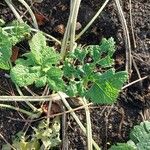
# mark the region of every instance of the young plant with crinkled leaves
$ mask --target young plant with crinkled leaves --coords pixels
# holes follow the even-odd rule
[[[108,40],[104,38],[101,43],[100,45],[91,45],[83,48],[81,47],[77,47],[74,52],[70,53],[68,57],[66,59],[64,63],[64,76],[68,82],[67,91],[66,91],[68,95],[73,96],[78,96],[85,97],[95,103],[107,104],[111,104],[115,102],[119,94],[119,92],[124,83],[127,79],[127,74],[125,71],[115,72],[114,66],[114,61],[112,57],[115,51],[115,43],[113,39],[114,38],[109,38]]]
[[[37,128],[33,127],[34,132],[32,133],[31,131],[30,135],[26,135],[26,137],[24,132],[21,132],[23,131],[17,133],[12,139],[12,146],[17,150],[33,150],[31,149],[38,150],[47,150],[52,149],[58,146],[59,146],[60,142],[61,142],[60,137],[60,119],[59,117],[55,117],[51,123],[51,126],[47,125],[47,123],[45,119],[39,122],[38,126]],[[2,150],[11,150],[11,149],[10,145],[6,144],[4,146],[3,144]]]
[[[26,53],[20,58],[16,60],[16,64],[11,70],[10,74],[12,81],[21,87],[27,86],[33,84],[37,85],[35,86],[38,87],[42,87],[48,84],[51,90],[57,91],[61,91],[64,90],[64,81],[62,80],[63,72],[59,67],[60,58],[60,54],[55,51],[53,47],[51,47],[47,46],[45,36],[40,32],[39,32],[35,34],[29,43],[31,52]]]
[[[14,27],[6,28],[0,27],[0,69],[9,70],[11,67],[10,59],[12,54],[12,47],[16,44],[22,40],[28,35],[29,35],[30,31],[30,30],[29,26],[23,23],[14,22],[12,25]]]
[[[134,126],[134,127],[131,131],[130,135],[130,139],[131,140],[127,141],[127,143],[117,143],[116,145],[110,146],[112,147],[108,150],[149,150],[150,148],[150,122],[148,121],[143,121],[145,122],[141,122],[140,125],[138,125]]]

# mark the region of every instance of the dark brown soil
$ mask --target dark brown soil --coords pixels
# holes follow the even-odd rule
[[[133,85],[125,90],[121,93],[117,103],[112,106],[92,106],[90,110],[91,114],[93,134],[93,139],[106,150],[113,144],[117,142],[126,142],[129,138],[129,133],[132,127],[137,124],[143,120],[141,113],[145,112],[145,110],[149,110],[150,104],[150,80],[149,78],[141,82]],[[132,0],[132,6],[133,28],[135,36],[136,48],[134,47],[133,42],[133,38],[131,34],[131,28],[129,16],[129,4],[128,0],[124,0],[122,3],[124,13],[126,18],[130,33],[130,37],[132,46],[132,52],[135,62],[140,73],[142,77],[150,74],[150,0]],[[116,70],[123,70],[125,65],[125,47],[123,33],[121,24],[118,15],[114,1],[110,1],[106,8],[83,37],[77,43],[88,44],[98,44],[103,37],[114,37],[116,42],[117,50],[115,57],[116,61]],[[70,0],[43,0],[43,2],[39,4],[34,4],[33,9],[36,13],[44,15],[46,17],[46,21],[40,26],[41,30],[42,30],[56,37],[57,38],[62,39],[63,35],[57,28],[60,24],[66,26],[67,21],[69,14],[69,4]],[[11,117],[16,118],[21,118],[16,112],[8,110],[4,110],[0,109],[0,133],[7,139],[5,140],[10,140],[11,135],[22,129],[24,124],[17,121],[12,120]],[[68,121],[66,134],[68,138],[68,150],[86,150],[86,139],[78,126],[71,116],[68,116]],[[97,11],[102,4],[103,1],[95,0],[82,0],[78,21],[82,26],[82,28],[89,22],[92,17]],[[15,18],[5,3],[0,4],[0,16],[8,22]],[[0,94],[3,95],[9,94],[5,90],[12,91],[8,88],[7,79],[1,77],[0,82]],[[134,67],[131,77],[130,82],[138,79],[138,77]],[[85,123],[85,116],[84,111],[78,111],[79,118]],[[4,142],[3,140],[0,140],[0,148]],[[19,8],[23,13],[22,7]]]

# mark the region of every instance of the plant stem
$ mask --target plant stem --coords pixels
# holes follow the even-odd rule
[[[95,15],[91,20],[80,33],[76,36],[76,40],[80,38],[87,30],[97,18],[105,7],[109,1],[110,0],[106,0],[98,11]]]
[[[86,118],[87,132],[87,142],[88,150],[93,150],[92,143],[92,128],[91,123],[90,112],[88,106],[85,107]],[[87,105],[87,101],[84,96],[83,101],[84,105]]]
[[[74,6],[74,12],[72,18],[71,26],[70,39],[70,51],[74,51],[75,45],[75,36],[76,26],[77,18],[78,14],[81,1],[82,0],[76,0],[75,2],[74,0],[74,4],[72,1],[72,5]]]
[[[29,116],[30,117],[32,117],[37,114],[32,113],[20,108],[17,108],[13,106],[5,104],[0,104],[0,107],[4,108],[8,108],[14,110],[19,111]]]
[[[51,94],[53,95],[43,96],[0,96],[0,101],[30,101],[34,102],[43,101],[57,101],[61,99],[59,95],[57,94]],[[67,98],[69,97],[67,95],[63,93],[63,95],[66,99]]]
[[[70,9],[70,13],[69,18],[67,24],[67,25],[64,36],[62,42],[61,49],[61,53],[62,59],[63,61],[66,55],[67,50],[67,46],[69,38],[70,32],[70,28],[72,20],[72,16],[74,12],[74,8],[72,4],[74,2],[72,1],[71,0]]]
[[[118,15],[119,13],[121,23],[123,28],[123,32],[125,41],[126,51],[126,70],[128,73],[130,77],[131,75],[132,65],[132,61],[131,46],[129,32],[127,25],[127,23],[125,17],[123,13],[122,6],[121,8],[120,2],[119,0],[115,0],[116,5],[118,10]]]
[[[33,111],[34,112],[38,111],[38,109],[28,101],[25,101],[25,102]],[[20,96],[24,96],[21,90],[17,84],[15,84],[17,90],[20,95]]]
[[[84,133],[86,134],[86,130],[82,123],[81,122],[78,117],[75,113],[76,112],[72,112],[71,110],[72,110],[72,109],[64,96],[63,97],[64,94],[60,92],[58,92],[59,95],[62,101],[68,110],[70,110],[71,112],[70,113],[74,118],[75,120],[78,124]],[[92,138],[92,143],[96,150],[101,150],[101,149],[93,139]]]
[[[36,20],[35,16],[32,10],[28,4],[23,0],[18,0],[19,2],[23,4],[30,14],[34,24],[34,26],[37,30],[38,28],[38,24]]]
[[[12,3],[12,0],[5,0],[5,1],[14,14],[16,18],[17,18],[20,23],[23,23],[23,21],[21,17],[14,7]]]

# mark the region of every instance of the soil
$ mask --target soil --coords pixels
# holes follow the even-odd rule
[[[113,144],[119,142],[126,142],[129,138],[129,133],[133,126],[145,119],[150,120],[149,107],[150,109],[150,79],[148,78],[133,85],[121,92],[117,103],[112,106],[94,106],[90,107],[93,133],[93,139],[104,148],[101,149],[106,150]],[[149,76],[150,72],[150,0],[132,0],[132,8],[133,30],[134,31],[136,47],[134,45],[133,37],[131,33],[131,25],[129,11],[130,6],[128,0],[125,0],[121,2],[130,33],[131,44],[133,57],[141,76]],[[114,57],[116,61],[116,70],[124,70],[125,62],[125,47],[122,27],[119,18],[118,12],[116,8],[115,2],[111,0],[102,13],[86,33],[78,42],[86,45],[91,44],[98,44],[104,36],[107,38],[112,37],[116,40],[117,51]],[[40,25],[40,29],[50,34],[59,39],[62,39],[64,33],[63,29],[66,25],[69,14],[69,6],[70,0],[43,0],[43,3],[35,3],[32,8],[35,13],[45,15],[45,20]],[[10,141],[10,137],[23,128],[25,124],[13,119],[22,117],[16,112],[8,110],[0,109],[0,133],[4,136],[7,141]],[[67,132],[66,130],[68,150],[86,150],[86,139],[82,132],[72,117],[68,114],[67,121]],[[87,24],[100,7],[104,1],[94,0],[82,0],[78,20],[82,28],[78,32]],[[13,92],[12,88],[12,83],[2,76],[0,79],[0,95],[11,95]],[[13,14],[4,2],[0,2],[0,17],[4,19],[7,23],[15,19]],[[130,81],[131,82],[138,79],[137,73],[133,65]],[[85,122],[85,116],[84,111],[80,110],[77,113],[82,122]],[[18,6],[22,14],[24,12],[24,8]],[[4,142],[1,138],[0,140],[0,149]],[[30,23],[30,18],[26,18]],[[62,28],[60,29],[60,24]]]

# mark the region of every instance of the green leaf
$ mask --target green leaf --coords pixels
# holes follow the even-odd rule
[[[10,28],[10,30],[8,30],[8,39],[9,37],[12,43],[12,45],[14,45],[22,40],[29,35],[30,31],[30,27],[25,23],[20,23],[16,21],[12,23],[12,26],[14,26],[14,28]]]
[[[46,39],[44,35],[43,36],[42,32],[39,32],[35,34],[29,44],[30,46],[31,52],[36,63],[40,65],[47,66],[53,64],[57,64],[60,58],[60,55],[56,53],[52,47],[48,47],[46,44]]]
[[[0,68],[3,69],[8,70],[10,69],[9,62],[10,58],[12,54],[12,49],[11,51],[12,46],[10,40],[9,40],[7,32],[3,31],[1,27],[0,29]]]
[[[66,94],[70,96],[71,97],[73,97],[77,95],[78,93],[77,86],[75,82],[73,81],[71,82],[70,82],[69,86],[68,84],[66,90]]]
[[[47,81],[47,77],[45,76],[41,76],[43,77],[39,77],[35,82],[36,87],[44,87],[45,86]]]
[[[29,44],[30,45],[31,53],[32,53],[35,60],[37,64],[42,65],[43,59],[42,55],[42,51],[44,51],[46,47],[46,40],[45,36],[42,36],[44,35],[40,32],[39,32],[35,34]]]
[[[100,59],[101,54],[100,50],[100,46],[98,45],[90,45],[89,47],[88,45],[88,50],[90,53],[95,63],[99,61]]]
[[[122,72],[115,73],[115,70],[113,69],[111,69],[99,76],[98,76],[92,80],[95,80],[93,85],[92,86],[87,92],[86,97],[90,98],[91,99],[93,103],[107,104],[111,104],[115,102],[117,97],[118,97],[120,90],[123,85],[123,84],[127,79],[127,73],[122,71]]]
[[[39,70],[40,68],[39,67],[37,68],[34,67],[32,68],[25,66],[21,65],[17,65],[11,69],[10,75],[13,82],[17,84],[17,85],[21,87],[30,85],[34,83],[38,78],[39,80],[40,75]]]
[[[54,118],[51,126],[49,127],[48,128],[46,120],[43,121],[43,119],[40,123],[37,129],[35,128],[34,127],[35,133],[34,137],[37,139],[41,140],[43,145],[42,144],[41,149],[50,149],[59,145],[61,141],[60,138],[60,120],[57,116],[56,118]]]
[[[97,63],[103,68],[112,67],[113,63],[114,65],[114,60],[109,56],[107,56],[103,58]]]
[[[150,138],[149,141],[144,141],[137,143],[137,150],[150,150]]]
[[[117,145],[110,146],[112,147],[110,148],[108,149],[110,150],[136,150],[136,149],[129,145],[125,143],[117,143]]]
[[[84,49],[80,48],[82,47],[77,47],[74,52],[74,58],[78,59],[79,61],[83,62],[88,52],[86,48]]]
[[[144,121],[146,122],[143,122],[139,125],[134,126],[134,129],[131,131],[130,136],[131,140],[135,142],[135,143],[144,142],[148,142],[149,144],[150,140],[150,122],[148,121]]]
[[[64,76],[68,78],[72,78],[75,74],[76,72],[76,68],[75,70],[74,65],[69,62],[65,61],[64,64],[63,68],[64,74]]]
[[[62,79],[63,73],[61,69],[54,67],[52,67],[48,70],[47,75],[47,81],[50,88],[55,91],[63,91],[65,86],[64,87],[65,84],[63,80]]]
[[[109,38],[108,40],[105,38],[103,38],[100,45],[100,52],[102,52],[109,53],[107,54],[111,57],[114,53],[115,51],[115,42],[113,38]]]

